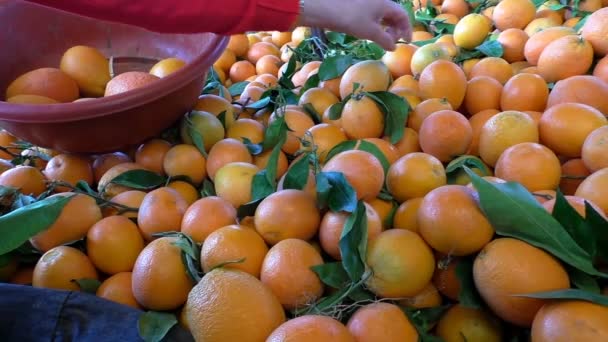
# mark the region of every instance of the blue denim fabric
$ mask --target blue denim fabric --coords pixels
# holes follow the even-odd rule
[[[59,342],[77,341],[90,342],[119,342],[142,341],[138,334],[137,327],[138,318],[143,312],[133,308],[102,299],[93,295],[80,292],[64,291],[36,288],[30,286],[16,285],[0,283],[0,342],[44,342],[48,341]],[[194,341],[190,334],[176,324],[164,340],[168,342]]]

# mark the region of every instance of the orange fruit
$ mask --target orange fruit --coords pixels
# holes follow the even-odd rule
[[[95,156],[92,163],[92,167],[94,176],[94,182],[97,183],[101,180],[102,177],[109,169],[118,164],[130,162],[132,160],[125,153],[121,152],[116,152],[112,153],[108,153]]]
[[[608,319],[608,307],[591,302],[580,300],[566,300],[564,301],[555,301],[544,305],[537,313],[533,321],[531,329],[531,337],[533,341],[544,342],[552,341],[553,342],[572,341],[576,340],[585,341],[600,341],[608,339],[608,330],[605,323]]]
[[[397,160],[389,169],[386,179],[387,188],[394,199],[401,203],[411,198],[422,197],[432,190],[438,187],[446,184],[447,180],[444,166],[437,158],[429,154],[419,152],[415,152],[406,155]]]
[[[454,27],[454,34],[453,32],[454,43],[460,48],[471,50],[480,45],[487,37],[491,29],[491,22],[481,14],[477,13],[471,13],[463,16]]]
[[[102,218],[101,210],[97,204],[94,198],[83,194],[77,194],[70,192],[66,192],[49,196],[54,198],[62,196],[71,196],[54,222],[44,230],[30,238],[31,244],[37,249],[43,252],[47,251],[54,247],[78,240],[85,237],[90,228]]]
[[[467,79],[471,79],[471,71],[475,64],[476,64],[482,59],[476,58],[471,58],[473,59],[468,59],[462,62],[462,68],[464,72]]]
[[[292,32],[289,31],[285,32],[277,31],[273,31],[272,34],[272,42],[277,46],[281,46],[292,41]]]
[[[171,182],[167,184],[167,187],[171,188],[177,191],[186,202],[190,205],[200,198],[199,191],[190,183],[185,181],[177,180]]]
[[[603,210],[604,213],[608,213],[608,199],[605,195],[605,190],[608,183],[608,168],[604,168],[594,172],[590,175],[580,184],[575,193],[575,196],[583,198],[594,203]]]
[[[608,82],[608,57],[604,57],[600,59],[599,59],[596,64],[593,70],[593,76],[595,76],[599,78],[605,82]]]
[[[240,162],[231,162],[226,164],[217,170],[214,180],[215,189],[217,196],[223,199],[229,203],[235,208],[251,201],[251,191],[253,178],[260,170],[258,167],[250,163]]]
[[[392,215],[394,210],[396,210],[397,206],[392,200],[385,200],[380,198],[376,198],[366,202],[377,214],[380,220],[381,224],[381,228],[386,228],[384,229],[392,228]],[[368,226],[369,228],[369,221]],[[368,236],[369,238],[369,231]]]
[[[584,161],[579,158],[577,159],[571,159],[563,163],[561,167],[561,174],[562,172],[561,180],[559,186],[560,190],[566,195],[574,195],[577,189],[580,185],[585,177],[589,176],[591,172],[585,165]]]
[[[336,260],[342,260],[342,258],[339,243],[345,224],[350,214],[343,212],[339,212],[327,211],[323,216],[320,225],[318,234],[319,238],[319,242],[323,251]],[[369,203],[364,203],[366,210],[367,237],[368,242],[372,240],[382,232],[383,228],[381,219],[376,210]]]
[[[561,166],[559,160],[553,151],[541,144],[530,142],[524,142],[512,146],[506,149],[500,156],[495,166],[495,175],[499,178],[509,181],[518,182],[531,192],[546,189],[556,189],[560,183],[561,175]]]
[[[79,90],[78,85],[75,80],[59,69],[46,67],[30,71],[21,75],[10,83],[6,89],[5,98],[11,98],[17,95],[35,95],[47,97],[59,102],[72,102],[79,97]]]
[[[423,290],[430,281],[432,277],[435,265],[435,260],[431,249],[417,233],[403,229],[390,229],[383,232],[369,243],[367,251],[367,264],[373,273],[366,282],[366,286],[377,296],[385,298],[392,298],[412,296]]]
[[[106,198],[111,198],[122,192],[132,190],[132,188],[111,182],[118,176],[126,172],[133,170],[145,170],[145,168],[138,164],[131,162],[126,162],[124,163],[116,164],[105,172],[101,178],[98,183],[98,191]]]
[[[175,189],[167,187],[162,187],[149,192],[145,195],[139,209],[137,220],[137,224],[145,240],[150,241],[154,239],[153,234],[172,231],[179,231],[180,229],[182,218],[188,207],[187,203]]]
[[[533,2],[529,0],[504,0],[499,2],[493,10],[492,18],[496,28],[501,31],[511,28],[523,29],[535,18],[536,8]]]
[[[399,152],[395,146],[390,143],[390,137],[385,137],[384,139],[376,138],[367,138],[363,140],[374,145],[379,149],[390,164],[394,163],[399,157]],[[362,145],[358,144],[357,145],[356,149],[360,149]]]
[[[65,51],[60,61],[60,70],[62,71],[76,82],[80,90],[80,93],[86,97],[100,97],[104,95],[106,85],[111,79],[109,64],[108,59],[98,49],[88,46],[79,45],[72,47]]]
[[[301,108],[306,104],[310,104],[317,114],[322,115],[328,107],[338,102],[339,102],[339,98],[335,95],[329,90],[324,88],[318,87],[314,87],[309,89],[302,93],[299,99],[298,104]]]
[[[170,58],[166,58],[161,60],[151,67],[149,73],[160,78],[166,77],[184,67],[187,63],[183,60],[178,58],[172,57]]]
[[[365,91],[369,92],[380,91],[386,91],[392,81],[391,73],[386,65],[380,61],[374,60],[363,60],[349,67],[342,76],[339,87],[340,91],[340,98],[344,99],[349,95],[353,93],[355,83],[359,84],[357,91]]]
[[[526,142],[539,142],[539,135],[537,125],[531,117],[523,112],[515,111],[505,111],[492,116],[482,127],[479,136],[479,155],[484,162],[493,168],[501,154],[508,148],[519,143]]]
[[[333,148],[339,144],[347,140],[347,138],[343,130],[339,127],[335,125],[325,123],[321,123],[314,126],[307,130],[302,140],[300,149],[310,151],[316,147],[316,153],[321,163],[324,163],[328,154],[331,150]]]
[[[235,54],[231,50],[227,49],[225,49],[216,61],[213,63],[213,67],[217,69],[221,69],[222,71],[227,72],[229,71],[231,66],[237,61]]]
[[[544,112],[539,122],[540,141],[546,146],[553,150],[556,154],[573,158],[580,157],[582,152],[582,147],[586,138],[591,132],[600,127],[608,125],[608,119],[598,110],[588,105],[577,103],[562,103],[551,107]]]
[[[287,133],[287,139],[285,143],[282,147],[282,151],[290,155],[295,155],[300,146],[300,139],[303,138],[306,131],[315,125],[314,121],[305,113],[303,111],[287,109],[284,114],[286,124],[289,130]],[[271,124],[276,118],[277,112],[275,111],[268,120]]]
[[[194,109],[196,110],[209,113],[218,118],[223,112],[225,126],[230,127],[234,122],[235,112],[230,100],[220,96],[212,94],[204,94],[199,97]],[[191,114],[191,119],[194,125],[203,137],[206,150],[209,150],[214,143],[224,138],[224,132],[221,121],[219,127],[216,121],[211,119],[204,125],[204,122],[199,123],[196,116]],[[187,137],[184,142],[192,145],[192,140],[190,136],[182,133],[182,138]],[[199,126],[203,126],[208,130],[204,130]]]
[[[253,144],[257,144],[262,143],[264,139],[265,129],[264,125],[252,119],[244,118],[240,118],[233,123],[229,128],[226,133],[226,138],[232,138],[244,142],[244,138],[249,139]]]
[[[400,306],[404,306],[408,308],[417,308],[415,309],[431,308],[440,306],[442,302],[442,298],[437,289],[431,281],[425,288],[416,295],[399,300],[398,302]]]
[[[416,105],[410,113],[408,117],[407,126],[412,129],[416,132],[418,132],[425,118],[431,114],[438,111],[445,110],[452,110],[454,109],[450,103],[446,98],[431,98],[423,101]]]
[[[252,45],[249,49],[247,53],[247,60],[252,63],[256,64],[258,60],[264,56],[269,55],[273,55],[279,58],[280,54],[280,51],[278,47],[272,43],[268,42],[259,42]]]
[[[456,268],[460,259],[455,257],[442,255],[437,253],[436,257],[437,261],[437,266],[432,279],[432,282],[440,293],[450,299],[458,302],[461,287],[460,281],[456,273]]]
[[[397,79],[402,76],[412,74],[411,67],[411,60],[414,53],[418,47],[412,44],[397,44],[394,50],[386,52],[381,59],[384,64],[386,65],[390,72],[393,79]]]
[[[107,274],[111,275],[123,272],[131,271],[139,254],[144,249],[144,241],[136,224],[128,218],[124,216],[110,216],[99,221],[92,226],[87,233],[86,238],[87,254],[97,269]]]
[[[476,256],[473,267],[474,282],[482,298],[493,312],[501,319],[518,326],[529,327],[538,311],[546,301],[541,299],[514,296],[521,294],[568,289],[570,285],[568,274],[558,260],[548,253],[523,241],[511,238],[498,238],[487,244],[481,252]]]
[[[237,57],[245,57],[248,49],[249,49],[249,42],[245,34],[234,34],[230,36],[228,44],[226,48],[232,50]]]
[[[356,96],[347,101],[343,109],[340,120],[342,128],[348,138],[352,139],[375,138],[381,137],[384,131],[385,125],[385,119],[384,114],[377,103],[371,98],[367,96]]]
[[[149,243],[138,256],[134,265],[132,275],[132,291],[138,303],[146,309],[160,311],[175,310],[185,303],[194,284],[187,272],[183,261],[181,248],[175,244],[179,239],[175,237],[161,237]]]
[[[414,53],[412,57],[410,66],[413,76],[419,76],[424,69],[433,62],[439,60],[448,60],[448,61],[452,59],[449,52],[444,45],[437,43],[431,43],[418,48]]]
[[[200,185],[207,175],[206,166],[206,159],[195,146],[186,144],[179,144],[170,148],[165,154],[162,165],[165,172],[169,177],[173,177],[186,176],[194,185]]]
[[[112,78],[107,84],[105,90],[104,96],[110,96],[115,95],[133,90],[139,88],[144,87],[150,84],[159,80],[160,78],[154,75],[150,74],[146,72],[138,71],[129,71],[120,74]]]
[[[264,239],[270,245],[274,245],[283,240],[291,238],[296,238],[304,240],[308,240],[316,234],[319,228],[321,217],[314,198],[307,193],[301,190],[285,189],[276,192],[263,199],[255,211],[254,220],[256,230]]]
[[[256,75],[256,70],[255,65],[251,62],[247,60],[241,60],[234,63],[230,68],[228,73],[230,80],[234,83],[243,82],[248,78]]]
[[[449,162],[457,156],[464,154],[469,148],[472,138],[472,128],[466,117],[458,112],[450,110],[441,110],[443,111],[434,112],[423,121],[419,133],[419,140],[422,151],[435,157],[443,162]]]
[[[395,79],[391,84],[388,91],[392,91],[393,89],[404,88],[411,90],[416,94],[417,94],[418,90],[418,82],[416,78],[415,78],[410,74],[406,75],[404,75]]]
[[[494,229],[477,204],[475,191],[461,185],[446,185],[430,191],[423,199],[417,213],[418,232],[425,241],[435,250],[444,254],[459,256],[466,256],[480,251],[494,236]]]
[[[480,133],[483,126],[490,118],[499,113],[499,111],[494,109],[489,109],[478,112],[468,119],[472,129],[472,138],[471,143],[468,150],[466,154],[471,155],[478,156],[479,154],[478,150]]]
[[[468,14],[470,10],[469,3],[463,0],[445,0],[441,2],[441,13],[444,14],[448,13],[454,15],[458,18],[462,18]]]
[[[19,189],[22,194],[29,195],[38,196],[46,190],[46,179],[43,173],[37,168],[30,166],[17,166],[0,173],[0,186],[11,187]]]
[[[495,57],[484,57],[472,67],[469,77],[471,79],[478,76],[485,76],[493,78],[500,82],[503,86],[513,75],[513,70],[508,62],[501,58]]]
[[[495,79],[488,76],[478,76],[469,80],[467,84],[465,96],[463,104],[468,113],[472,115],[487,109],[500,109],[501,95],[503,89],[503,85]]]
[[[57,246],[45,252],[37,262],[33,272],[32,285],[34,287],[72,291],[79,291],[80,288],[77,282],[79,280],[89,279],[98,280],[98,274],[94,266],[84,253],[74,247],[64,246]]]
[[[24,94],[19,94],[21,95],[16,95],[6,99],[6,103],[21,104],[54,104],[59,103],[59,101],[49,98],[45,96],[38,95]]]
[[[546,28],[530,36],[530,37],[524,46],[524,54],[527,61],[532,65],[537,65],[538,61],[543,50],[552,42],[562,37],[575,34],[574,30],[570,28],[561,26],[556,26],[554,27]]]
[[[102,213],[104,217],[112,216],[113,215],[118,215],[122,211],[121,215],[130,218],[137,218],[137,212],[146,194],[147,193],[139,190],[130,190],[118,194],[110,199],[110,202],[133,209],[131,210],[126,210],[122,207],[111,206],[107,206],[102,209]]]
[[[580,32],[583,38],[591,44],[596,55],[601,56],[608,54],[608,44],[605,40],[605,38],[608,33],[608,26],[605,21],[608,20],[608,10],[604,7],[593,12],[587,19]]]
[[[593,61],[593,49],[590,43],[583,38],[573,35],[568,35],[557,39],[546,46],[540,54],[538,62],[538,70],[541,76],[548,82],[554,82],[568,78],[577,75],[582,75],[588,72],[592,65]]]
[[[592,75],[581,75],[570,77],[564,80],[558,81],[550,92],[547,104],[547,109],[560,103],[573,102],[590,105],[605,114],[608,113],[608,83]]]
[[[357,199],[361,199],[366,200],[374,198],[379,194],[383,186],[385,178],[384,174],[384,170],[381,163],[375,156],[368,152],[359,150],[349,150],[337,154],[323,165],[323,172],[341,172],[349,183],[354,189],[356,193]]]
[[[510,28],[501,32],[498,36],[497,40],[501,45],[503,49],[503,53],[502,58],[511,63],[525,60],[524,52],[524,48],[526,43],[529,38],[528,33],[519,28]]]
[[[198,284],[191,290],[184,308],[188,325],[195,340],[204,341],[263,341],[268,338],[270,334],[286,320],[284,309],[277,298],[267,286],[253,276],[245,272],[233,269],[217,268],[206,274]],[[238,329],[234,329],[234,324],[238,321]]]
[[[417,341],[419,336],[417,331],[402,310],[395,304],[380,302],[368,304],[356,310],[352,316],[348,320],[347,327],[351,334],[355,337],[356,341],[364,342],[383,341]]]
[[[297,341],[321,341],[344,342],[355,342],[355,339],[344,325],[339,321],[331,317],[319,315],[304,315],[289,320],[278,327],[272,333],[266,340],[266,342]]]
[[[132,288],[132,272],[121,272],[111,276],[102,282],[96,292],[96,295],[101,298],[132,307],[137,309],[141,309],[141,307],[137,302],[134,296]]]
[[[270,248],[263,261],[260,275],[260,279],[277,297],[285,309],[290,310],[299,309],[307,305],[314,303],[323,293],[324,288],[323,284],[317,275],[311,268],[323,264],[323,260],[320,254],[312,245],[305,241],[293,238],[290,238],[280,241]]]
[[[279,151],[278,155],[277,164],[276,175],[275,179],[279,179],[286,173],[288,166],[288,161],[287,157],[283,151]],[[272,149],[257,155],[253,157],[253,162],[260,170],[268,168],[267,167],[272,153]]]
[[[545,81],[541,76],[534,74],[522,73],[515,75],[509,79],[502,89],[500,97],[500,109],[504,111],[510,110],[521,111],[537,111],[541,112],[545,110],[546,105],[549,94],[549,90]]]
[[[237,223],[237,214],[236,210],[228,201],[216,196],[210,196],[198,200],[188,207],[182,218],[181,225],[181,232],[188,235],[198,243],[203,243],[208,236],[215,231],[223,227],[232,225]]]
[[[431,63],[421,72],[418,83],[421,98],[426,100],[432,98],[445,98],[453,108],[459,108],[463,101],[465,96],[467,81],[466,77],[462,69],[456,64],[450,61],[443,60],[439,60]]]
[[[205,238],[201,248],[201,264],[202,270],[206,273],[215,268],[224,264],[223,268],[232,268],[241,270],[259,278],[264,258],[269,250],[266,244],[260,235],[253,229],[237,225],[228,225],[212,232]]]
[[[151,139],[140,145],[136,151],[135,156],[135,162],[141,165],[147,169],[162,175],[164,176],[163,161],[167,152],[171,149],[171,145],[168,141],[160,139]]]
[[[608,127],[602,126],[592,131],[586,138],[583,144],[581,152],[582,159],[585,166],[589,171],[594,172],[604,168],[608,167]]]
[[[411,230],[412,231],[418,233],[419,229],[418,218],[418,212],[423,199],[421,196],[416,198],[412,198],[405,201],[399,205],[394,214],[392,226],[394,228]]]
[[[503,340],[500,322],[490,314],[481,309],[471,308],[458,304],[448,309],[443,315],[437,324],[436,330],[437,336],[448,342],[462,341],[464,338],[468,341],[476,341],[499,342]]]
[[[93,184],[94,176],[89,157],[71,154],[60,154],[51,158],[48,162],[43,172],[48,180],[53,181],[64,182],[74,187],[78,181],[83,181],[90,185]],[[70,191],[69,187],[59,186],[56,191]]]
[[[419,137],[417,132],[413,129],[407,126],[404,131],[403,137],[394,145],[397,150],[397,156],[401,157],[409,153],[415,152],[419,152],[421,151],[419,143]],[[388,136],[383,139],[390,139]]]

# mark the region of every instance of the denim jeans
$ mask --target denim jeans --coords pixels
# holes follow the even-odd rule
[[[44,342],[49,341],[66,342],[70,341],[97,342],[117,342],[142,341],[138,334],[137,323],[139,316],[144,312],[133,308],[112,302],[83,292],[51,290],[18,285],[0,283],[0,342]],[[176,324],[163,341],[172,342],[193,341],[192,335]]]

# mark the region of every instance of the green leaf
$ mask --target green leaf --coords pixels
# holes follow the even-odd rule
[[[225,111],[221,111],[217,116],[218,119],[224,128],[227,129],[226,120],[226,116],[227,112]],[[200,147],[199,150],[200,152]]]
[[[579,30],[581,30],[585,24],[589,17],[589,15],[586,15],[582,17],[582,18],[573,28],[575,32],[579,32]]]
[[[112,184],[116,184],[135,189],[140,190],[150,190],[162,186],[167,182],[167,178],[160,175],[154,172],[148,170],[138,169],[132,169],[134,170],[129,170],[121,174],[114,178],[109,182]]]
[[[320,172],[316,174],[317,191],[318,197],[325,200],[330,210],[337,212],[344,211],[349,213],[355,211],[357,206],[357,199],[355,190],[347,181],[343,173],[339,172]]]
[[[448,184],[454,184],[458,176],[462,174],[464,166],[482,171],[484,176],[489,176],[490,172],[489,168],[483,162],[480,158],[470,155],[464,155],[454,159],[447,165],[446,170]]]
[[[391,144],[395,144],[403,138],[410,108],[408,102],[402,97],[396,94],[386,91],[366,93],[366,95],[373,99],[377,103],[384,113],[386,117],[384,135],[389,137]]]
[[[255,201],[260,200],[266,197],[271,194],[275,191],[275,187],[269,183],[267,177],[268,171],[265,169],[260,171],[254,175],[252,182],[251,192],[252,200]]]
[[[542,299],[550,299],[573,300],[581,300],[599,304],[604,306],[608,306],[608,296],[606,296],[589,292],[578,289],[568,289],[564,290],[561,290],[542,292],[523,294],[513,295],[519,297],[524,297]]]
[[[350,280],[348,275],[345,270],[341,262],[332,262],[313,266],[311,268],[317,275],[324,284],[336,289],[340,289],[346,286]]]
[[[203,136],[202,135],[199,130],[197,130],[190,118],[190,114],[188,114],[184,116],[184,117],[186,121],[188,134],[194,144],[204,157],[207,158],[207,154],[205,149],[204,140]]]
[[[271,98],[269,97],[262,97],[261,99],[245,106],[246,109],[250,109],[257,110],[263,109],[267,107],[271,104]]]
[[[594,259],[597,253],[596,246],[596,240],[594,235],[593,228],[586,224],[584,219],[569,203],[564,196],[560,189],[557,188],[555,202],[552,215],[564,228],[579,246],[582,248]]]
[[[240,264],[245,262],[246,258],[244,257],[239,259],[233,260],[225,261],[211,267],[210,268],[209,272],[215,269],[224,267],[228,265],[235,264]]]
[[[281,76],[278,81],[279,85],[283,88],[290,89],[294,89],[295,87],[292,81],[291,80],[296,71],[296,67],[297,57],[295,54],[289,59],[288,64],[284,72]]]
[[[278,162],[282,147],[285,143],[287,138],[286,131],[285,133],[280,135],[279,141],[273,148],[271,152],[267,164],[266,169],[266,178],[268,183],[274,188],[276,188],[277,182],[276,183]]]
[[[588,201],[585,201],[585,224],[593,231],[595,236],[596,244],[597,257],[601,260],[608,261],[608,221],[603,217],[592,207]]]
[[[435,37],[427,40],[418,41],[410,43],[416,46],[421,47],[430,44],[435,43],[440,37],[441,39],[441,35],[439,35]]]
[[[441,306],[428,308],[417,309],[413,308],[401,308],[405,313],[421,335],[429,332],[432,328],[441,318],[444,314],[452,305],[445,305]]]
[[[600,289],[599,285],[597,281],[594,277],[588,275],[581,271],[570,266],[567,266],[568,275],[572,284],[577,288],[586,291],[598,294],[600,293]]]
[[[201,191],[200,190],[201,197],[207,197],[216,196],[215,188],[213,183],[208,179],[206,179],[203,181],[203,185]]]
[[[302,106],[306,113],[312,118],[314,123],[316,124],[320,124],[322,121],[322,117],[315,109],[312,105],[311,103],[306,103]]]
[[[341,143],[340,143],[332,148],[327,154],[326,158],[326,162],[332,159],[333,157],[342,152],[351,150],[355,149],[356,146],[358,142],[357,140],[347,140]]]
[[[311,76],[309,76],[301,90],[301,94],[302,94],[309,89],[313,88],[318,87],[320,81],[318,73],[315,74]]]
[[[460,291],[458,295],[458,300],[462,306],[470,308],[478,308],[482,307],[482,300],[475,286],[473,278],[473,258],[460,258],[456,264],[455,269],[456,276],[460,285]]]
[[[339,242],[339,246],[342,259],[342,264],[346,272],[352,281],[356,282],[360,281],[364,274],[366,265],[367,241],[368,238],[366,208],[363,201],[359,201],[355,210],[348,218],[345,223]]]
[[[264,152],[274,147],[279,144],[284,144],[287,134],[288,128],[284,115],[276,115],[276,118],[271,122],[269,124],[265,132],[265,135],[263,145]]]
[[[218,89],[220,89],[220,88],[222,85],[220,81],[209,81],[204,87],[201,93],[202,94],[209,94]]]
[[[342,112],[346,103],[346,101],[342,101],[344,102],[339,102],[331,105],[329,108],[329,114],[328,116],[330,120],[336,120],[340,119],[341,115]]]
[[[3,236],[0,240],[0,255],[8,253],[16,249],[32,237],[51,226],[56,220],[64,207],[74,195],[69,195],[65,196],[55,196],[44,199],[19,208],[0,217],[0,236]]]
[[[496,40],[488,40],[483,43],[475,48],[478,52],[479,51],[488,57],[502,57],[504,53],[504,50],[500,42]]]
[[[483,179],[466,167],[465,170],[469,175],[479,195],[480,205],[484,213],[499,235],[516,238],[527,242],[537,247],[545,250],[564,262],[590,275],[608,277],[607,275],[595,269],[589,255],[574,241],[564,229],[521,184],[512,182],[494,184]]]
[[[263,148],[262,144],[255,144],[249,139],[245,137],[242,137],[243,143],[248,149],[249,152],[254,156],[261,154],[263,152]]]
[[[92,294],[96,294],[97,290],[101,284],[101,282],[97,279],[85,278],[81,278],[83,279],[72,279],[71,282],[76,282],[79,287],[81,291]]]
[[[138,320],[138,332],[140,337],[146,342],[161,342],[163,339],[171,329],[174,326],[178,323],[176,316],[173,313],[149,311],[141,315]]]
[[[352,55],[340,55],[336,56],[332,56],[328,57],[323,61],[319,67],[318,75],[320,81],[324,81],[334,79],[340,77],[350,66],[354,64],[354,60]]]
[[[97,194],[97,192],[92,189],[88,183],[82,180],[80,180],[76,183],[75,188],[78,190],[80,190],[87,194],[92,196],[96,196]]]
[[[232,97],[240,96],[243,92],[246,87],[250,82],[246,81],[241,81],[243,82],[238,82],[233,84],[228,88],[229,92]]]
[[[248,216],[253,216],[258,206],[261,202],[264,199],[257,199],[259,200],[254,200],[240,206],[237,210],[237,216],[240,220],[241,219]]]
[[[378,159],[379,162],[381,163],[384,170],[384,174],[386,175],[387,174],[390,167],[390,163],[384,154],[377,146],[370,142],[364,140],[360,140],[359,146],[358,148],[359,150],[367,152],[371,154]]]
[[[303,157],[293,163],[289,168],[285,176],[283,184],[283,189],[291,189],[302,190],[306,186],[308,179],[310,167],[309,168],[310,154],[306,153]]]

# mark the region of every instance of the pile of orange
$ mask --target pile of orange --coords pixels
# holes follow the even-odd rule
[[[22,151],[14,144],[18,138],[1,131],[2,156],[0,186],[17,188],[24,194],[39,196],[53,185],[54,196],[72,195],[79,180],[97,191],[100,201],[79,192],[68,201],[54,224],[28,241],[44,255],[33,265],[13,259],[0,270],[0,280],[49,288],[79,290],[78,279],[98,279],[97,296],[140,309],[175,313],[197,341],[415,341],[429,333],[444,341],[505,341],[516,330],[528,333],[532,341],[608,341],[608,307],[585,299],[551,300],[516,296],[540,292],[565,290],[578,286],[571,267],[547,250],[517,238],[496,234],[496,227],[481,207],[479,195],[465,170],[448,171],[448,166],[463,155],[476,162],[474,171],[492,183],[515,182],[531,193],[548,212],[553,211],[559,189],[575,210],[584,217],[587,202],[604,218],[608,212],[608,19],[608,1],[596,0],[561,2],[550,0],[537,8],[531,0],[503,0],[492,3],[457,0],[415,1],[414,9],[438,12],[433,25],[415,24],[414,43],[402,43],[379,59],[356,62],[338,77],[301,91],[307,80],[319,73],[320,61],[298,62],[291,79],[299,102],[277,110],[249,107],[279,83],[297,46],[311,35],[308,28],[300,27],[291,32],[261,32],[232,36],[229,45],[212,67],[220,84],[203,95],[179,128],[180,141],[154,138],[131,150],[99,155],[73,155],[32,147]],[[351,214],[322,208],[314,174],[320,171],[342,173],[365,208],[367,246],[362,251],[366,266],[363,288],[376,299],[316,312],[314,306],[349,284],[328,284],[313,270],[342,261],[341,238]],[[44,96],[59,102],[73,101],[80,96],[103,96],[111,87],[108,73],[84,82],[68,57],[60,69],[45,72],[58,80],[42,92],[29,92],[18,80],[7,92],[9,96]],[[386,135],[387,115],[365,92],[384,91],[400,96],[411,107],[402,139],[396,142]],[[251,202],[254,179],[276,157],[275,191],[261,201],[252,215],[240,218],[239,209]],[[146,170],[169,180],[150,189],[137,189],[111,182],[131,170]],[[288,128],[286,141],[273,157],[272,148],[256,153],[255,146],[264,142],[269,126],[281,114]],[[315,151],[319,164],[299,176],[305,186],[300,190],[284,186],[302,151]],[[458,57],[493,39],[501,43],[502,57],[478,57],[457,62]],[[194,242],[202,279],[193,279],[179,245]],[[475,289],[482,305],[476,308],[461,301],[463,288]],[[424,324],[407,312],[435,310],[437,318]],[[15,166],[8,160],[44,152],[51,159],[22,158],[27,164]],[[437,22],[453,24],[453,35],[434,31]],[[351,148],[331,155],[333,147],[354,140]],[[363,149],[363,140],[375,146],[382,156]],[[332,115],[334,105],[344,102],[339,119]],[[167,232],[182,233],[158,237]]]
[[[184,66],[186,62],[177,58],[169,58],[161,60],[150,68],[149,72],[135,71],[128,71],[113,76],[112,60],[94,47],[79,45],[67,49],[62,56],[58,67],[46,67],[35,69],[21,75],[10,83],[4,94],[5,101],[10,103],[33,104],[50,104],[74,102],[94,99],[95,98],[114,95],[145,86],[175,71]]]

